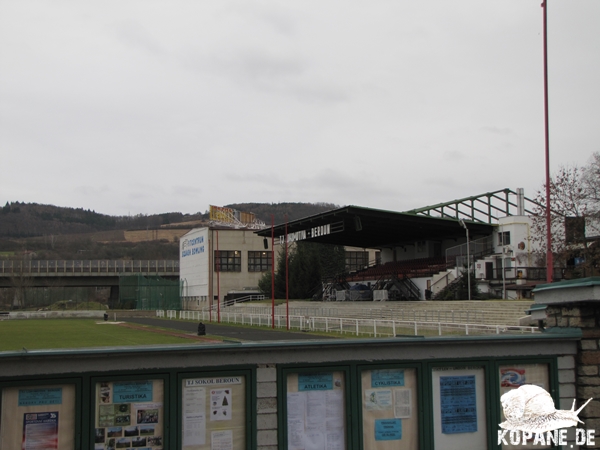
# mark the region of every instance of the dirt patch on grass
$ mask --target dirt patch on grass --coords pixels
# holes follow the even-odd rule
[[[222,343],[222,340],[215,339],[202,336],[198,336],[193,334],[187,333],[182,333],[174,331],[163,330],[142,325],[137,325],[129,323],[119,323],[118,325],[126,328],[144,331],[156,333],[169,336],[178,337],[184,338],[196,341],[200,341],[208,343]]]

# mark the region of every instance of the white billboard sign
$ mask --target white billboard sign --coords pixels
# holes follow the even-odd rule
[[[192,230],[180,239],[180,280],[182,283],[182,296],[187,297],[191,297],[208,296],[209,264],[209,242],[208,238],[209,232],[209,228],[201,228]]]

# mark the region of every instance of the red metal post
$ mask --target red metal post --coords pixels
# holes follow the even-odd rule
[[[220,256],[219,249],[218,234],[218,230],[216,230],[216,246],[217,268],[217,309],[218,323],[220,323]]]
[[[275,275],[274,268],[275,264],[274,253],[274,214],[271,215],[272,221],[272,244],[271,242],[272,250],[272,271],[271,275],[272,281],[272,318],[272,328],[275,329],[275,320],[274,322],[275,314]]]
[[[551,216],[551,204],[550,200],[551,196],[550,162],[549,147],[549,119],[548,96],[548,72],[547,49],[547,0],[544,0],[542,4],[543,12],[543,53],[544,75],[544,105],[545,127],[545,161],[546,179],[545,183],[546,191],[546,227],[547,231],[546,236],[546,281],[550,284],[553,280],[553,266],[552,243]]]
[[[288,254],[288,218],[286,213],[285,230],[285,247],[286,269],[286,325],[288,331],[290,329],[289,316],[289,277]]]
[[[214,277],[214,273],[213,269],[214,265],[209,267],[210,282],[209,285],[208,297],[209,307],[209,322],[212,322],[212,307],[214,299],[213,290]],[[209,255],[212,255],[213,248],[212,235],[210,240],[209,238]],[[210,256],[209,259],[210,262]]]

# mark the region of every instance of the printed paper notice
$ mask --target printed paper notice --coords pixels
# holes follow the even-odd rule
[[[23,428],[23,433],[22,450],[54,450],[58,449],[58,411],[53,412],[33,413],[24,413]]]
[[[338,430],[330,431],[327,432],[326,441],[327,450],[344,450],[345,448],[344,441],[345,443],[343,428]]]
[[[324,432],[317,430],[307,430],[305,436],[305,450],[326,450],[326,437]]]
[[[218,421],[231,420],[232,416],[232,393],[231,389],[211,389],[211,410],[210,421]]]
[[[127,382],[118,382],[113,383],[113,387],[114,403],[150,402],[153,400],[153,385],[152,381],[129,381]]]
[[[233,434],[232,430],[222,430],[218,431],[211,431],[211,450],[233,450]]]
[[[343,429],[345,416],[344,413],[344,399],[342,390],[334,390],[332,391],[328,391],[325,397],[326,405],[326,426],[327,430]]]
[[[62,404],[62,388],[47,388],[45,389],[19,389],[18,398],[18,406],[33,406]]]
[[[412,413],[411,389],[394,389],[394,417],[402,419],[403,418],[410,418]]]
[[[377,410],[388,410],[392,408],[392,390],[388,389],[366,389],[365,392],[365,408],[370,411]]]
[[[288,450],[304,450],[304,439],[305,393],[301,392],[287,393],[287,424],[288,446]]]
[[[477,432],[476,389],[476,382],[474,374],[467,376],[456,376],[440,377],[440,391],[441,411],[442,433],[447,434],[452,434],[472,432]]]
[[[402,424],[400,419],[375,419],[375,441],[398,440],[402,440]]]
[[[317,391],[307,391],[306,418],[307,422],[306,425],[306,429],[312,431],[317,431],[324,432],[326,425],[326,412],[327,408],[325,395],[321,392]]]
[[[371,388],[385,387],[400,386],[404,386],[404,369],[383,369],[381,370],[373,370],[371,373]]]
[[[333,389],[333,373],[319,373],[315,374],[298,374],[298,391],[308,391],[329,390]]]
[[[206,406],[205,401],[206,389],[202,387],[185,387],[183,394],[183,446],[196,446],[205,445],[206,441]]]

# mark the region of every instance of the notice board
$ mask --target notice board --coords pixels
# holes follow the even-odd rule
[[[75,407],[76,389],[74,384],[61,384],[59,385],[8,387],[2,389],[0,425],[0,448],[4,450],[74,450],[75,422]]]
[[[297,373],[287,374],[287,432],[288,450],[342,450],[346,448],[346,416],[344,371],[325,371],[323,372]]]
[[[95,405],[94,424],[95,428],[94,443],[94,450],[113,450],[117,448],[143,448],[155,450],[162,450],[164,445],[164,381],[159,379],[111,381],[97,382],[95,386]]]
[[[549,372],[548,364],[542,363],[540,364],[504,364],[499,366],[499,376],[500,384],[499,389],[500,393],[500,397],[511,390],[516,389],[523,385],[528,384],[538,385],[550,393]],[[510,440],[506,438],[507,445],[502,444],[502,448],[507,449],[515,450],[536,448],[539,449],[551,448],[551,445],[542,445],[539,443],[533,446],[533,440],[527,444],[510,445]],[[505,417],[501,407],[501,422],[505,421]]]
[[[246,406],[246,380],[245,376],[237,375],[233,376],[184,378],[182,381],[181,415],[182,419],[182,446],[184,450],[242,450],[246,448],[246,424],[248,424]]]
[[[433,367],[432,372],[432,390],[434,433],[435,449],[452,450],[479,450],[487,447],[487,420],[485,394],[485,371],[483,367]]]
[[[419,448],[418,434],[417,387],[417,378],[416,369],[410,368],[389,368],[384,369],[364,370],[361,373],[361,396],[362,416],[363,448],[368,449],[374,448],[382,450],[410,450]]]

